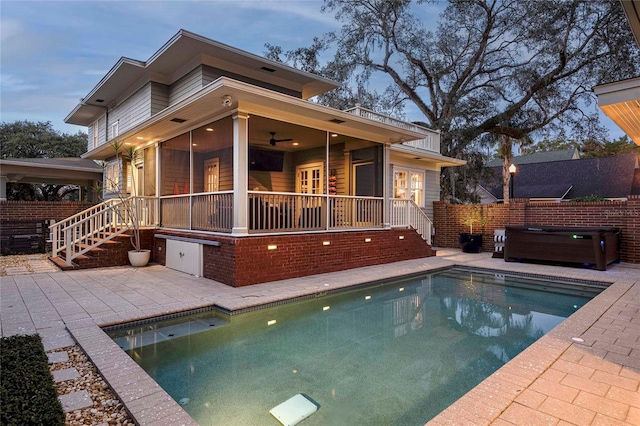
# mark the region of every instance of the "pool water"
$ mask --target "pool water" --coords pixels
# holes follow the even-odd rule
[[[417,278],[371,286],[227,317],[210,312],[154,324],[113,331],[110,336],[152,377],[201,425],[279,425],[278,421],[269,414],[270,409],[300,392],[307,395],[319,405],[319,410],[302,423],[308,425],[422,425],[589,301],[600,290],[585,286],[565,285],[506,276],[458,270],[449,270]]]

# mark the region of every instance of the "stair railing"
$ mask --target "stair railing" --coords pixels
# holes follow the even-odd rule
[[[113,199],[107,200],[55,224],[50,227],[52,243],[52,257],[58,256],[64,250],[66,265],[71,266],[74,259],[96,247],[128,231],[132,225],[130,214],[131,210],[130,204],[142,213],[136,215],[140,221],[140,226],[157,226],[157,200],[153,197],[130,197],[123,199]]]
[[[392,227],[410,227],[416,230],[426,242],[430,245],[432,244],[431,238],[433,229],[433,223],[420,207],[411,199],[396,199],[390,199],[390,223]]]

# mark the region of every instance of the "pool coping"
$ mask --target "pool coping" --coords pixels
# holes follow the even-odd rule
[[[570,348],[578,344],[572,338],[584,335],[603,314],[635,284],[634,280],[565,268],[554,267],[552,274],[545,273],[541,274],[553,278],[584,279],[588,281],[612,282],[607,288],[583,307],[490,376],[429,422],[434,425],[459,423],[461,419],[473,424],[488,424],[494,422],[515,400],[524,391]],[[67,328],[120,399],[137,424],[162,425],[198,425],[195,421],[140,367],[100,328],[114,324],[107,320],[102,323],[88,319],[68,323]],[[456,266],[482,270],[482,266],[474,267],[472,262],[450,260],[435,262],[423,258],[423,262],[400,262],[402,273],[392,268],[380,268],[378,279],[400,278],[410,275],[418,275]],[[331,280],[331,273],[304,278],[311,286],[300,286],[298,298],[325,292],[327,280],[331,291],[343,290],[370,282],[365,276],[361,280],[357,270],[353,270],[351,281],[338,283]],[[228,306],[221,306],[232,312],[282,300],[282,296],[275,294],[262,297],[248,297],[243,301],[231,301]],[[546,270],[546,267],[508,263],[491,265],[491,270],[509,273],[517,273],[520,265],[529,270]],[[176,308],[156,315],[164,315],[191,309]],[[201,306],[194,306],[193,309],[205,308],[212,303],[201,302]],[[271,283],[252,287],[267,286]]]

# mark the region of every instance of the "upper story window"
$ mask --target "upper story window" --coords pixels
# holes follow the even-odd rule
[[[97,120],[93,125],[93,148],[94,148],[98,147],[99,133],[99,123]]]
[[[117,137],[119,134],[119,120],[112,123],[111,128],[111,133],[110,137],[111,139]]]
[[[107,192],[118,192],[120,185],[120,176],[121,178],[120,169],[120,162],[121,161],[117,160],[106,164],[104,175],[105,182],[104,183],[104,187]]]
[[[420,207],[424,207],[424,171],[399,168],[394,167],[394,198],[411,199]]]

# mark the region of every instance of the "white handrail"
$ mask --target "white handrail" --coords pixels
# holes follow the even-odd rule
[[[153,197],[130,197],[125,199],[111,199],[90,208],[62,221],[56,223],[51,227],[53,247],[52,256],[58,256],[60,252],[65,251],[65,261],[68,266],[72,266],[72,261],[81,255],[127,231],[133,226],[133,220],[136,220],[139,226],[157,226],[157,199]],[[131,215],[132,210],[136,212]]]
[[[431,237],[433,229],[433,223],[420,207],[411,199],[401,199],[395,198],[390,200],[390,223],[392,227],[410,227],[415,229],[430,246],[432,244]]]

